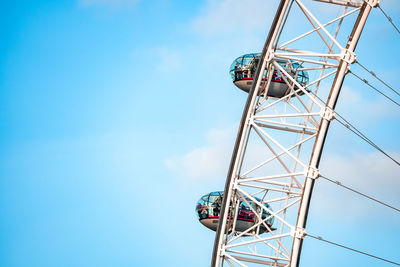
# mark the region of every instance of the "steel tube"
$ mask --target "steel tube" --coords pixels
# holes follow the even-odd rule
[[[240,158],[239,156],[242,154],[243,146],[249,125],[247,122],[251,114],[254,104],[261,82],[266,63],[265,57],[271,49],[277,35],[290,0],[281,0],[272,24],[268,37],[264,46],[260,61],[256,71],[254,81],[250,90],[244,110],[234,148],[228,173],[224,191],[224,195],[221,210],[221,214],[217,229],[214,243],[213,254],[211,263],[211,267],[216,267],[220,265],[222,255],[221,251],[223,243],[223,239],[227,222],[227,217],[229,212],[230,200],[232,196],[232,188],[233,184],[232,182],[236,175],[237,168]]]
[[[296,229],[305,229],[312,192],[315,181],[316,180],[310,177],[306,177],[306,179],[303,194],[299,209],[299,213],[296,225]],[[371,10],[371,6],[365,2],[364,2],[350,36],[346,47],[347,51],[351,53],[355,50],[356,46],[369,14]],[[328,129],[329,129],[330,121],[325,118],[322,118],[321,124],[317,135],[309,165],[311,168],[318,169],[321,156]],[[351,64],[342,58],[333,84],[330,93],[326,106],[331,109],[334,110],[348,67]],[[290,264],[291,267],[298,267],[300,262],[300,257],[303,238],[295,235],[294,239]]]

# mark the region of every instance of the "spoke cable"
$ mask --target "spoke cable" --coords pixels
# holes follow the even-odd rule
[[[392,18],[386,14],[380,6],[379,4],[378,7],[384,15],[393,26],[400,35],[400,31],[393,22]]]
[[[344,122],[338,119],[336,119],[338,122],[351,131],[362,139],[376,149],[386,156],[394,162],[399,166],[400,166],[400,163],[388,154],[381,148],[378,146],[371,140],[362,133],[356,128],[347,121],[341,116],[337,113],[334,113],[343,120],[346,122]]]
[[[376,202],[394,210],[398,212],[400,212],[400,209],[397,208],[385,203],[367,195],[349,187],[342,184],[341,182],[332,180],[325,176],[321,175],[319,177],[323,178],[328,181],[344,188],[362,196]]]
[[[320,236],[314,236],[310,234],[307,233],[306,236],[328,243],[348,250],[361,254],[383,261],[396,265],[400,266],[400,263],[396,262],[380,257],[362,251],[339,244],[325,239]]]
[[[400,162],[396,160],[388,154],[381,148],[378,146],[371,140],[367,137],[360,131],[343,117],[338,113],[335,110],[335,115],[343,120],[344,121],[342,121],[337,118],[336,119],[337,121],[349,130],[358,136],[373,147],[379,151],[390,159],[399,166],[400,166]],[[326,105],[326,102],[321,99],[318,95],[315,95],[316,98]]]
[[[353,72],[351,71],[349,71],[350,73],[363,82],[373,89],[377,92],[379,93],[395,104],[399,106],[400,106],[400,104],[381,91],[379,90],[375,87],[370,84],[367,80],[362,78]]]
[[[372,71],[368,69],[359,62],[357,61],[354,63],[356,63],[366,71],[368,72],[374,77],[382,83],[396,94],[399,96],[400,96],[400,93],[398,92],[386,83],[380,78]]]

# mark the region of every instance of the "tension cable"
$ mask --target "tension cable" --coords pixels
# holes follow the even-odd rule
[[[394,210],[398,212],[400,212],[400,209],[397,208],[385,203],[367,195],[360,192],[356,190],[342,184],[341,182],[332,180],[325,176],[321,175],[319,177],[323,178],[328,181],[344,188],[362,196],[376,202]]]
[[[340,121],[342,120],[337,119],[337,121],[351,131],[362,139],[376,149],[386,156],[394,162],[399,166],[400,166],[400,162],[399,162],[392,157],[388,154],[381,148],[378,146],[371,140],[367,137],[351,124],[347,121],[339,114],[335,112],[336,115],[341,118],[344,122]]]
[[[380,6],[379,4],[378,7],[384,15],[393,26],[400,35],[400,31],[393,22],[392,18],[386,14]]]
[[[367,80],[360,77],[358,75],[351,71],[349,71],[350,73],[363,82],[376,91],[385,97],[392,102],[398,106],[400,106],[400,104],[396,101],[394,100],[384,93],[376,88],[377,87],[372,86]],[[395,92],[397,93],[396,90]]]
[[[354,63],[356,63],[366,71],[368,72],[374,77],[382,83],[396,94],[399,96],[400,96],[400,93],[398,92],[386,83],[381,79],[372,71],[368,69],[359,62],[357,61]]]
[[[349,130],[355,134],[363,140],[379,151],[383,154],[390,159],[399,166],[400,166],[400,162],[399,162],[392,157],[381,148],[378,146],[371,140],[367,137],[360,131],[358,129],[345,119],[345,118],[335,111],[335,115],[343,120],[343,121],[340,120],[336,118],[337,121]],[[325,101],[324,101],[317,95],[315,95],[316,98],[326,105],[327,105]]]
[[[369,253],[364,252],[356,249],[350,248],[350,247],[339,244],[325,239],[320,236],[314,236],[307,233],[306,236],[308,236],[315,239],[340,247],[357,253],[367,256],[383,261],[396,265],[400,266],[400,263],[395,262],[384,258],[373,255]]]

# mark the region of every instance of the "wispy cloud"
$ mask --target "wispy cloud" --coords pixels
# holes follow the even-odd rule
[[[261,27],[265,28],[268,17],[272,16],[274,12],[271,8],[272,1],[254,0],[245,1],[235,0],[224,0],[222,1],[208,0],[207,4],[199,16],[193,20],[193,28],[199,33],[206,35],[233,34],[231,33],[240,34],[246,34],[247,31],[253,31]]]
[[[233,140],[235,129],[233,127],[228,129],[212,129],[207,132],[206,137],[206,144],[203,146],[195,148],[184,155],[169,157],[164,162],[168,169],[174,172],[181,177],[190,180],[196,180],[200,179],[204,180],[225,177],[231,155]]]
[[[332,180],[340,182],[349,187],[375,198],[398,207],[400,203],[398,196],[400,193],[400,181],[398,178],[398,166],[378,152],[371,152],[373,153],[359,154],[350,156],[334,155],[328,155],[324,156],[321,167],[321,174]],[[386,208],[375,203],[325,180],[320,177],[316,184],[313,202],[313,207],[317,213],[328,216],[337,217],[337,212],[346,217],[350,216],[355,219],[372,215],[371,213],[378,214]],[[393,152],[391,153],[396,159],[400,158],[400,152]]]
[[[210,129],[206,134],[206,144],[195,148],[183,155],[176,156],[172,156],[166,159],[164,163],[170,170],[188,179],[204,179],[218,177],[225,177],[232,152],[237,126],[224,129]],[[367,116],[371,119],[366,123],[372,123],[393,113],[392,107],[382,104],[382,100],[365,100],[362,95],[346,86],[341,97],[346,100],[342,106],[341,114],[345,116],[349,114],[358,114],[350,119],[360,119],[360,116]],[[327,161],[332,162],[329,166],[337,166],[347,174],[351,173],[355,175],[357,168],[366,171],[370,167],[380,171],[377,173],[367,172],[368,176],[378,175],[381,170],[389,175],[386,179],[389,179],[388,183],[393,182],[393,170],[386,166],[388,162],[373,160],[377,156],[375,153],[369,154],[358,154],[356,150],[349,153],[344,153],[341,157],[333,156],[332,151],[326,156],[328,157]],[[250,140],[244,165],[244,169],[260,163],[260,160],[266,157],[266,147]],[[342,129],[335,135],[331,141],[335,141],[337,146],[344,148],[349,146],[351,141],[343,137],[343,135],[347,136],[348,132]],[[271,172],[276,171],[273,166],[269,166]],[[167,50],[162,50],[166,55],[170,56]],[[364,111],[360,112],[360,106],[363,106]],[[341,177],[343,173],[338,172],[338,176]],[[336,136],[340,136],[339,141]],[[335,167],[331,170],[337,170]]]
[[[400,206],[400,201],[397,197],[400,193],[400,181],[398,177],[398,166],[378,152],[360,153],[350,155],[324,154],[322,163],[320,167],[321,174],[335,181],[340,181],[345,185],[373,197],[398,207]],[[184,155],[167,158],[164,163],[170,171],[174,172],[183,179],[191,182],[198,181],[210,181],[214,179],[220,180],[225,178],[230,160],[234,142],[235,128],[226,129],[212,129],[207,132],[207,141],[205,145],[193,149]],[[366,218],[371,215],[371,206],[377,215],[386,208],[357,195],[319,177],[316,183],[312,207],[314,214],[333,219],[341,219],[336,215],[345,216],[350,220],[356,221],[361,218]],[[389,152],[395,158],[400,159],[400,152]],[[253,154],[251,161],[259,162],[260,158]],[[263,152],[261,148],[254,152],[259,155]]]
[[[343,109],[343,113],[352,113],[356,115],[358,114],[369,118],[370,121],[380,119],[384,117],[395,117],[397,114],[396,109],[397,107],[386,99],[382,97],[377,93],[370,91],[368,92],[375,95],[375,97],[371,99],[365,98],[366,93],[362,94],[360,90],[357,91],[348,86],[343,86],[341,96],[339,102],[340,107]]]

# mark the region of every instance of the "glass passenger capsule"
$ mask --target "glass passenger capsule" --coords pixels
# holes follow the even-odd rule
[[[218,191],[216,192],[212,192],[203,196],[199,200],[196,205],[196,213],[199,220],[203,225],[212,230],[216,231],[218,224],[222,203],[223,191]],[[237,217],[235,230],[241,232],[242,232],[253,226],[258,221],[257,217],[253,211],[260,213],[259,209],[256,204],[249,199],[246,199],[247,203],[244,201],[240,201],[238,207]],[[262,220],[270,217],[265,221],[269,228],[271,228],[273,223],[274,219],[267,211],[263,209],[261,216]],[[268,229],[262,224],[260,226],[259,233],[263,233]],[[233,210],[230,206],[230,218],[232,218]],[[265,202],[265,207],[271,210],[270,206]],[[251,206],[251,209],[247,204],[248,202]],[[261,201],[260,199],[256,198],[257,201]]]
[[[241,56],[234,60],[230,68],[230,74],[234,84],[240,89],[246,92],[249,92],[252,84],[256,69],[261,57],[261,53],[254,53]],[[284,96],[289,93],[289,88],[281,74],[276,70],[274,70],[270,85],[268,91],[267,95],[271,97],[280,98]],[[297,82],[303,86],[307,84],[309,81],[308,73],[306,71],[298,70],[300,66],[300,63],[289,60],[277,60],[277,63],[282,66],[285,70],[295,78]],[[262,84],[262,86],[265,81],[265,71]],[[301,91],[299,94],[303,94]]]

